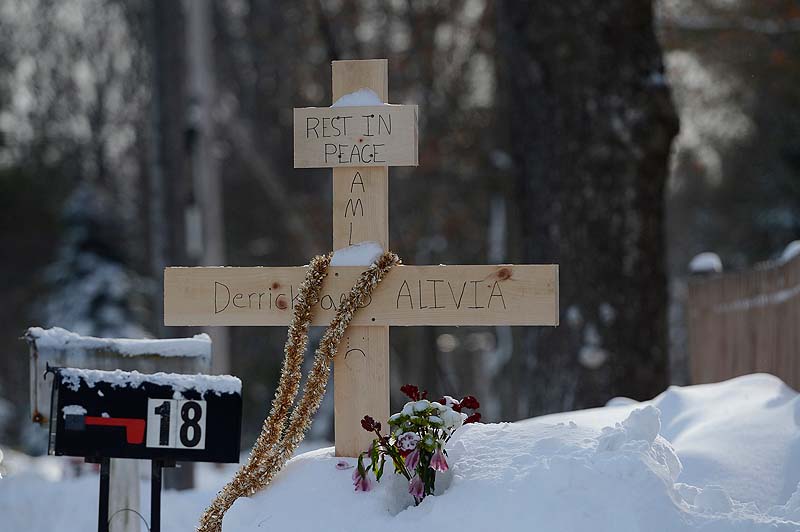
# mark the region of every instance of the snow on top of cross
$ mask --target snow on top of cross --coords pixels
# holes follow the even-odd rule
[[[210,337],[206,334],[199,334],[189,338],[159,339],[127,339],[99,338],[80,335],[58,327],[47,329],[32,327],[27,330],[26,338],[35,341],[37,348],[46,349],[69,349],[104,350],[112,351],[128,357],[151,355],[166,357],[193,357],[210,359],[212,346]]]
[[[367,88],[360,88],[362,89],[344,95],[336,100],[330,107],[344,107],[367,106],[374,106],[387,105],[381,99],[376,92]]]
[[[695,273],[721,273],[723,269],[722,263],[720,258],[716,253],[710,252],[705,252],[697,255],[690,261],[689,268],[690,272]]]
[[[82,381],[91,389],[99,382],[109,383],[113,387],[128,387],[135,388],[140,386],[144,383],[172,387],[177,394],[190,390],[194,390],[201,394],[211,392],[217,395],[226,393],[231,394],[241,394],[241,382],[239,378],[228,375],[208,375],[198,374],[194,375],[167,373],[143,374],[136,371],[129,372],[120,370],[110,371],[70,368],[60,368],[59,372],[67,386],[74,391],[78,390]]]
[[[383,249],[379,243],[372,241],[365,241],[335,251],[330,264],[332,266],[371,266],[383,253]]]

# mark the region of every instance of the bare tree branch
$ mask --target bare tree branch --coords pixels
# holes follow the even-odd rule
[[[340,56],[339,47],[337,43],[329,17],[321,0],[309,0],[309,6],[315,17],[317,24],[317,28],[322,38],[325,43],[330,61],[340,60]]]
[[[249,167],[269,199],[275,210],[279,212],[290,234],[298,244],[304,256],[311,257],[327,247],[322,245],[312,234],[300,214],[298,210],[292,208],[293,202],[289,193],[280,180],[273,164],[256,149],[251,130],[238,116],[232,115],[226,120],[220,121],[219,126],[230,141],[241,158]]]

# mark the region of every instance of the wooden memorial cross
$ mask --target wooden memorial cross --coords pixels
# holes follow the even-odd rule
[[[395,266],[377,288],[368,304],[355,315],[334,360],[335,443],[337,456],[357,456],[371,441],[372,435],[361,429],[359,421],[366,414],[385,421],[389,414],[389,326],[460,325],[558,325],[558,265]],[[294,151],[296,168],[329,167],[333,169],[333,250],[372,240],[388,250],[388,166],[417,165],[417,106],[372,105],[368,106],[294,109]],[[306,267],[199,267],[165,269],[165,325],[217,325],[288,326],[298,288],[304,279]],[[333,100],[369,88],[385,103],[388,99],[387,60],[334,61],[332,63]],[[313,325],[324,326],[329,324],[342,298],[350,289],[365,266],[332,266],[314,315]]]

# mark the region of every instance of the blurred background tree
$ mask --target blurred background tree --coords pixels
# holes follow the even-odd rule
[[[561,326],[554,329],[533,328],[526,333],[505,378],[516,382],[514,394],[523,394],[522,408],[515,413],[521,418],[549,410],[570,410],[604,403],[611,396],[621,395],[643,400],[669,383],[666,319],[667,300],[664,252],[663,202],[670,145],[679,127],[664,74],[661,50],[655,36],[652,4],[636,0],[623,0],[594,3],[503,2],[499,15],[499,54],[508,89],[505,105],[516,186],[520,234],[517,247],[521,262],[559,262]]]
[[[102,337],[143,338],[151,335],[141,324],[145,323],[147,298],[153,298],[154,283],[144,281],[126,265],[123,242],[119,238],[120,230],[113,204],[92,182],[80,183],[65,201],[60,221],[61,237],[54,262],[45,268],[42,275],[45,282],[45,299],[36,303],[34,311],[45,326],[58,326],[83,335]]]
[[[671,372],[673,383],[688,383],[686,339],[682,308],[686,293],[685,273],[688,262],[696,254],[710,249],[719,254],[726,269],[741,270],[758,262],[776,258],[788,243],[800,237],[800,33],[800,4],[794,0],[673,0],[659,2],[660,31],[674,97],[680,113],[681,131],[672,150],[671,176],[667,192],[668,263],[672,304],[670,316],[671,342]]]
[[[553,330],[471,327],[395,328],[392,335],[393,389],[410,380],[437,393],[479,395],[487,420],[511,420],[555,410],[601,404],[614,395],[654,396],[668,383],[684,381],[679,303],[672,306],[669,347],[666,334],[667,281],[672,301],[680,303],[680,281],[694,252],[718,250],[728,266],[742,267],[775,254],[797,235],[798,169],[798,8],[793,0],[626,1],[553,3],[547,2],[312,0],[166,2],[155,0],[7,0],[0,5],[0,223],[1,272],[0,343],[5,354],[0,394],[12,402],[16,419],[3,439],[17,442],[28,415],[25,346],[16,340],[28,325],[44,325],[44,302],[56,297],[48,282],[70,230],[60,217],[73,193],[87,183],[113,204],[115,256],[139,292],[153,286],[143,312],[131,314],[130,325],[163,337],[197,332],[161,326],[161,267],[221,262],[240,266],[301,264],[330,248],[330,179],[324,170],[293,170],[291,145],[292,107],[329,105],[331,59],[388,57],[391,101],[420,105],[420,167],[391,170],[391,247],[411,263],[561,262],[562,326]],[[243,377],[245,398],[244,441],[251,441],[269,404],[282,355],[283,330],[230,327],[229,371]],[[671,84],[682,127],[668,164],[668,151],[676,126],[668,89]],[[313,429],[316,437],[330,437],[329,409]]]

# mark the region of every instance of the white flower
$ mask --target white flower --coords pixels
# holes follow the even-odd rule
[[[445,402],[445,406],[450,407],[460,402],[450,396],[445,395],[443,398]]]
[[[419,435],[413,432],[406,432],[397,438],[397,446],[400,450],[405,451],[410,451],[416,448],[417,445],[420,440],[421,439]]]
[[[416,412],[422,412],[430,408],[431,407],[431,403],[427,400],[422,400],[416,401],[413,405],[413,411]]]
[[[445,430],[451,431],[455,430],[462,426],[464,421],[468,417],[465,413],[460,413],[448,408],[445,412],[440,415],[444,423]]]
[[[438,412],[442,413],[447,407],[443,405],[438,402],[434,401],[435,402],[431,402],[431,406],[437,410]]]
[[[401,412],[402,415],[409,416],[413,415],[414,411],[414,407],[415,403],[413,402],[409,402],[404,405],[404,406]]]
[[[403,414],[401,413],[396,413],[389,417],[388,421],[391,425],[392,424],[402,417]]]
[[[444,424],[443,420],[440,417],[433,415],[428,418],[428,419],[431,424],[436,426],[440,426]]]

